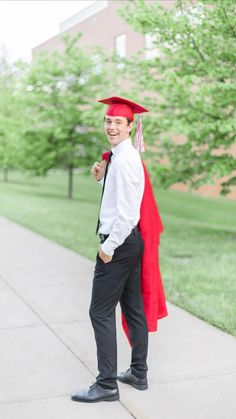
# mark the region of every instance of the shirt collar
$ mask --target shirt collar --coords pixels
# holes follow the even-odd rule
[[[128,147],[132,144],[131,139],[129,136],[128,138],[124,140],[116,146],[112,148],[111,149],[112,152],[114,156],[118,154],[123,150]]]

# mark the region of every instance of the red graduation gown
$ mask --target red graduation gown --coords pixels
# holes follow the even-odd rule
[[[143,298],[145,314],[149,332],[157,331],[158,320],[168,315],[164,290],[159,266],[158,249],[160,242],[160,235],[163,230],[163,225],[158,210],[149,176],[146,167],[142,161],[145,175],[145,186],[140,211],[139,229],[144,242],[144,253],[142,258],[141,279],[142,294]],[[122,313],[122,322],[123,328],[130,342],[128,328],[124,315]],[[104,152],[102,156],[103,161],[108,159],[109,152]]]

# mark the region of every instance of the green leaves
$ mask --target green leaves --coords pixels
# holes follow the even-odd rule
[[[57,168],[69,169],[71,180],[73,169],[81,167],[87,168],[101,153],[104,148],[102,122],[103,108],[96,106],[96,99],[104,96],[110,83],[106,63],[106,59],[97,47],[92,51],[81,47],[80,42],[81,34],[73,36],[64,36],[64,52],[44,52],[34,60],[32,64],[27,68],[21,64],[19,75],[16,71],[17,67],[11,68],[4,61],[0,70],[0,110],[4,111],[0,115],[0,165],[7,166],[19,167],[38,175],[45,175],[50,169]]]
[[[236,168],[235,150],[236,134],[236,72],[236,4],[234,0],[218,1],[214,2],[179,0],[170,8],[165,8],[158,2],[137,1],[129,3],[129,12],[126,14],[126,6],[120,12],[124,19],[136,30],[152,37],[153,58],[146,59],[143,54],[127,62],[128,68],[126,72],[133,75],[132,81],[137,80],[137,90],[145,91],[145,103],[152,113],[145,117],[144,129],[145,141],[156,148],[156,155],[152,153],[147,155],[149,163],[161,183],[166,186],[176,182],[183,182],[195,187],[227,175],[229,183],[222,178],[222,192],[232,185],[233,173]]]

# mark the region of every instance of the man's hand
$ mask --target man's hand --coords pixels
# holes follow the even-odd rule
[[[99,246],[99,256],[102,260],[104,263],[108,263],[111,262],[112,258],[112,256],[110,256],[104,253],[102,250],[101,246]]]
[[[105,160],[100,161],[102,162],[95,162],[92,167],[91,170],[92,175],[96,178],[97,181],[100,181],[104,176],[106,165],[107,164]]]

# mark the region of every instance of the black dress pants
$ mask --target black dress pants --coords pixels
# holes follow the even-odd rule
[[[112,261],[106,264],[101,259],[97,253],[97,257],[93,281],[92,298],[89,312],[94,331],[97,348],[97,357],[99,374],[96,379],[96,382],[105,388],[113,389],[117,387],[117,351],[115,310],[119,301],[128,325],[130,338],[132,343],[132,348],[131,369],[134,375],[141,378],[146,377],[147,369],[148,332],[141,291],[141,282],[140,278],[141,268],[141,259],[143,252],[143,241],[138,230],[134,229],[126,239],[124,243],[115,250]]]

